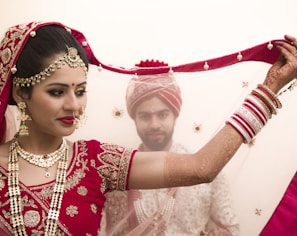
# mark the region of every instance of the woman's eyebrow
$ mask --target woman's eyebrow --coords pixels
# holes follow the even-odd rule
[[[47,85],[47,87],[54,86],[61,86],[66,87],[70,87],[72,86],[68,84],[55,82],[56,83],[51,83]],[[85,80],[84,82],[74,85],[76,84],[73,85],[77,86],[75,87],[80,86],[87,84],[87,83]]]

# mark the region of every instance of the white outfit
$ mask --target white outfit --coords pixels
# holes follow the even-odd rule
[[[125,192],[114,192],[108,193],[106,204],[107,224],[114,230],[116,226],[121,220],[121,229],[117,230],[114,235],[127,235],[131,228],[131,222],[145,224],[149,224],[148,229],[143,232],[139,231],[130,235],[164,235],[169,236],[176,235],[180,236],[215,235],[228,235],[239,236],[239,226],[237,218],[233,208],[229,190],[229,186],[224,175],[220,173],[213,182],[206,184],[202,184],[186,187],[181,187],[170,189],[142,190],[130,190],[129,193]],[[187,151],[182,145],[174,144],[170,151],[182,153]],[[134,207],[133,216],[125,219],[125,214]]]

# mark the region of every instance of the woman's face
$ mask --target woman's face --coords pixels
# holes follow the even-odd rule
[[[71,68],[67,65],[65,65],[58,69],[48,78],[41,82],[34,85],[30,99],[26,101],[28,109],[28,114],[32,120],[27,122],[30,134],[34,133],[42,133],[55,136],[67,136],[72,134],[76,127],[74,117],[74,113],[77,117],[86,106],[87,97],[86,94],[86,75],[82,67]]]

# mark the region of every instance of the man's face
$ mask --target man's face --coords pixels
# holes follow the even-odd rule
[[[153,97],[139,104],[135,111],[135,123],[137,132],[143,143],[145,151],[155,151],[168,150],[172,143],[172,135],[173,135],[176,118],[170,107],[157,97]]]

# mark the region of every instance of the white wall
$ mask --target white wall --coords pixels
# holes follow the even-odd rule
[[[233,0],[212,0],[208,1],[190,0],[181,1],[163,0],[153,0],[147,1],[139,0],[113,1],[87,0],[83,1],[57,0],[46,1],[34,0],[1,0],[0,21],[0,29],[1,35],[9,26],[34,20],[46,20],[59,21],[84,33],[100,61],[118,66],[131,67],[142,59],[159,59],[175,65],[216,57],[235,52],[273,39],[282,38],[285,33],[297,36],[296,19],[297,0],[278,1],[274,0],[251,0],[247,1]],[[281,197],[290,179],[295,172],[297,163],[295,139],[296,129],[293,102],[296,97],[293,92],[282,97],[284,107],[278,116],[273,119],[258,137],[256,146],[252,148],[243,147],[226,168],[231,184],[236,207],[242,226],[242,236],[257,235],[265,224]],[[186,142],[191,146],[198,147],[212,135],[222,123],[224,118],[234,106],[242,101],[242,95],[252,87],[238,93],[241,82],[255,76],[260,80],[251,80],[251,85],[261,81],[265,74],[267,65],[245,69],[239,65],[232,74],[232,78],[238,77],[239,81],[225,80],[211,84],[204,85],[192,78],[201,75],[194,75],[185,82],[180,79],[185,102],[176,132],[177,140]],[[124,98],[126,85],[129,77],[105,71],[98,73],[95,68],[91,68],[90,76],[88,122],[84,130],[79,130],[72,138],[96,138],[132,146],[138,141],[133,124],[125,112],[122,118],[117,119],[111,114],[114,108],[125,110]],[[203,130],[198,136],[192,132],[191,126],[195,120],[203,124]],[[225,106],[220,103],[220,98],[213,95],[230,97],[230,103],[223,112],[216,108]],[[192,98],[198,92],[200,97]],[[260,215],[256,213],[257,209],[261,211]],[[220,71],[215,76],[220,78]]]

